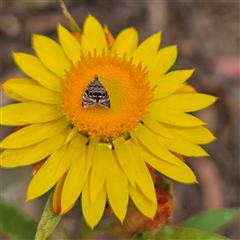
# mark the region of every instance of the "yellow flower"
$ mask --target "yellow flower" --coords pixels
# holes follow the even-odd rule
[[[204,122],[188,113],[205,108],[215,102],[215,97],[198,93],[185,82],[193,74],[194,70],[179,70],[168,72],[175,62],[177,55],[177,46],[169,46],[159,50],[161,32],[154,34],[138,45],[138,34],[134,28],[127,28],[120,32],[115,39],[106,37],[109,31],[101,26],[97,19],[90,15],[86,18],[80,42],[67,30],[59,24],[58,29],[59,44],[47,37],[40,35],[33,35],[33,46],[36,56],[23,53],[13,53],[13,57],[18,66],[28,77],[12,78],[4,82],[2,86],[5,93],[11,98],[21,102],[1,107],[1,125],[24,126],[1,141],[1,148],[5,149],[1,156],[1,166],[8,168],[40,163],[28,189],[27,200],[33,199],[45,193],[55,185],[53,206],[56,213],[63,214],[70,209],[81,194],[82,211],[88,224],[93,228],[102,217],[107,199],[116,217],[122,222],[126,214],[129,196],[140,211],[149,218],[153,218],[157,209],[157,200],[152,178],[148,169],[150,166],[171,179],[184,183],[197,183],[194,173],[182,160],[182,155],[199,157],[209,155],[198,145],[208,143],[214,140],[214,136],[204,126]],[[110,100],[110,109],[97,104],[84,109],[82,104],[84,93],[96,74]]]

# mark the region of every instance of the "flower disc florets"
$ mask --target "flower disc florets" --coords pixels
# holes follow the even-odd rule
[[[92,137],[101,137],[114,138],[130,130],[137,125],[146,113],[147,107],[151,100],[152,94],[146,72],[142,68],[140,63],[138,66],[132,64],[132,60],[127,61],[125,57],[120,58],[116,55],[112,56],[103,54],[99,55],[94,54],[93,56],[90,54],[86,56],[82,55],[81,60],[76,65],[72,65],[71,70],[67,74],[67,78],[62,81],[63,92],[61,96],[63,103],[63,109],[68,119],[79,131]],[[85,91],[88,85],[93,79],[94,75],[98,75],[99,80],[106,89],[110,97],[111,107],[108,109],[98,105],[88,108],[82,108],[82,99]]]

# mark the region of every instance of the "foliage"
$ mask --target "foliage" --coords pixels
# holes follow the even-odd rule
[[[239,213],[239,209],[235,208],[226,208],[222,209],[217,209],[205,211],[189,218],[178,226],[164,226],[158,233],[153,235],[152,233],[148,231],[135,235],[135,238],[140,239],[159,239],[163,240],[174,239],[199,239],[220,240],[229,239],[225,237],[215,234],[214,232],[232,222],[236,218]],[[19,207],[15,206],[1,198],[0,203],[1,216],[0,221],[1,233],[8,237],[15,240],[26,239],[34,239],[35,233],[36,235],[35,239],[41,240],[46,239],[50,239],[52,238],[47,238],[54,230],[61,217],[57,215],[53,212],[51,203],[52,199],[52,196],[50,196],[41,219],[38,226],[36,222],[34,221],[27,215],[19,209]],[[68,239],[66,232],[62,232],[62,239]],[[109,234],[108,236],[114,233],[109,229]],[[105,229],[105,233],[107,236],[108,231]],[[96,231],[94,235],[98,235],[98,231]],[[123,237],[118,234],[119,239]]]

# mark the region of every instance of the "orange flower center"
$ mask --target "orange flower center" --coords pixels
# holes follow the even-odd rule
[[[147,112],[147,107],[152,99],[152,89],[150,89],[149,82],[147,78],[147,73],[142,68],[140,64],[137,66],[133,64],[131,60],[127,61],[125,57],[121,58],[115,56],[105,55],[104,53],[101,55],[89,55],[86,57],[82,56],[77,65],[72,65],[71,71],[67,72],[67,77],[62,83],[63,92],[61,96],[63,103],[63,110],[67,118],[73,125],[77,127],[80,132],[93,138],[98,137],[115,138],[121,135],[135,127]],[[94,75],[97,75],[100,82],[104,87],[108,94],[110,99],[110,108],[108,109],[97,104],[88,108],[83,108],[82,103],[84,94],[90,82],[94,80]]]

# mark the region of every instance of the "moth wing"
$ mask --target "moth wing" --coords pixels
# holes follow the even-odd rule
[[[98,79],[98,77],[99,76],[95,75],[94,80],[89,83],[83,96],[82,101],[82,107],[84,108],[88,108],[96,105],[97,104],[101,106],[106,108],[110,108],[110,99],[108,94],[105,88]]]
[[[82,101],[82,107],[84,108],[88,108],[96,105],[97,103],[97,99],[95,98],[93,98],[88,95],[88,91],[86,90],[83,96]]]
[[[102,98],[98,100],[98,104],[103,107],[110,109],[110,99],[106,91],[106,95]]]

